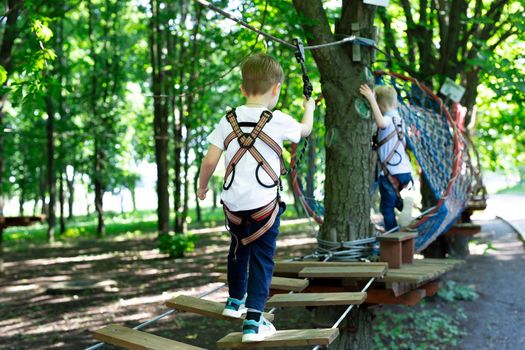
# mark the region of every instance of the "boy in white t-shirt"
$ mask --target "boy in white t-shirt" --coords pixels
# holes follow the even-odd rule
[[[372,114],[378,128],[377,138],[379,159],[381,166],[381,171],[379,179],[379,187],[381,196],[380,205],[380,210],[383,215],[386,232],[394,229],[397,225],[394,209],[397,208],[401,211],[403,207],[403,203],[399,192],[412,181],[412,167],[405,149],[406,145],[404,133],[405,126],[403,120],[399,114],[397,96],[395,89],[389,86],[378,86],[375,90],[375,97],[373,91],[364,83],[360,88],[360,92],[368,101],[372,109]]]
[[[301,123],[278,110],[271,112],[279,98],[283,77],[283,70],[275,59],[265,54],[256,54],[247,58],[243,64],[241,92],[246,99],[246,103],[228,112],[220,121],[213,132],[208,137],[210,146],[201,166],[198,193],[199,199],[203,200],[208,190],[208,182],[216,167],[223,151],[225,155],[226,173],[221,198],[232,238],[228,259],[228,277],[229,295],[223,314],[227,316],[240,318],[246,312],[246,317],[243,323],[243,342],[260,341],[275,332],[275,327],[263,317],[264,306],[267,299],[274,266],[273,258],[279,229],[280,217],[285,207],[279,200],[280,176],[284,170],[281,155],[283,141],[299,142],[300,138],[308,136],[312,129],[315,104],[312,98],[303,102],[304,114]]]

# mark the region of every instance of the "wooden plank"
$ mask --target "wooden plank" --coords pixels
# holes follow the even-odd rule
[[[306,306],[320,306],[361,304],[366,298],[366,293],[358,292],[349,292],[345,293],[310,293],[288,294],[277,294],[271,297],[267,302],[267,306],[289,307]]]
[[[184,350],[204,350],[202,348],[179,342],[151,334],[117,325],[110,325],[98,330],[93,333],[95,339],[99,340],[106,343],[132,350]]]
[[[166,302],[165,305],[171,308],[176,309],[180,311],[190,312],[201,315],[216,319],[234,321],[242,321],[242,319],[233,318],[222,315],[225,305],[226,304],[218,302],[182,295],[180,295]],[[266,313],[264,315],[268,320],[272,321],[275,315]]]
[[[303,268],[308,267],[323,267],[330,266],[328,267],[347,266],[379,266],[386,267],[387,265],[386,263],[378,262],[331,262],[309,261],[299,261],[295,262],[281,261],[276,261],[274,269],[274,273],[291,273],[298,274]]]
[[[299,277],[316,278],[342,278],[365,277],[382,277],[386,272],[387,268],[384,266],[370,266],[353,266],[315,267],[306,267],[302,269],[299,273]]]
[[[394,232],[396,233],[389,234],[382,236],[378,236],[377,239],[378,241],[382,242],[386,241],[391,242],[400,242],[415,238],[419,235],[418,234],[417,232]]]
[[[467,235],[474,235],[480,232],[481,230],[481,226],[477,224],[467,223],[457,223],[452,226],[445,234],[447,236],[458,234]]]
[[[451,270],[455,267],[463,263],[461,260],[445,259],[425,259],[421,260],[414,260],[413,264],[409,265],[404,265],[399,269],[395,269],[389,270],[386,275],[382,280],[385,282],[404,282],[417,284],[436,279],[445,273]]]
[[[219,340],[216,344],[219,349],[247,348],[278,347],[307,346],[319,345],[324,346],[331,344],[337,337],[339,333],[339,329],[326,328],[328,329],[310,329],[288,330],[283,330],[277,331],[274,335],[267,337],[264,341],[260,342],[242,343],[242,333],[240,332],[231,333]]]
[[[426,293],[426,296],[432,296],[436,294],[439,290],[441,286],[441,282],[437,280],[436,281],[432,281],[423,285],[418,288],[423,289],[424,289]]]
[[[309,283],[307,279],[301,279],[291,278],[279,277],[273,276],[271,282],[270,289],[283,290],[288,291],[301,292],[307,287]],[[218,277],[218,281],[222,282],[227,283],[227,275],[223,274]]]
[[[416,289],[399,296],[395,296],[393,290],[379,290],[375,289],[367,291],[367,298],[365,302],[368,304],[389,304],[400,305],[413,306],[426,296],[426,293],[424,289]]]

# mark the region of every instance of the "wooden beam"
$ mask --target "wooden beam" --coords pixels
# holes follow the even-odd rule
[[[328,329],[312,329],[284,330],[278,331],[274,335],[267,337],[263,342],[242,343],[242,333],[239,332],[231,333],[219,340],[216,344],[219,349],[248,348],[279,347],[306,346],[311,346],[318,345],[325,346],[330,344],[336,339],[339,334],[339,329],[326,328]]]
[[[367,266],[378,266],[386,268],[388,264],[380,262],[370,262],[372,263],[364,262],[331,262],[309,261],[300,261],[294,262],[276,261],[274,269],[274,273],[289,273],[298,274],[303,268],[308,267],[344,267]]]
[[[417,304],[420,300],[426,296],[425,289],[418,289],[411,291],[399,296],[395,296],[393,290],[381,290],[375,289],[373,290],[368,290],[367,294],[367,298],[365,303],[370,304],[389,304],[400,305],[413,306]]]
[[[439,290],[441,287],[441,283],[439,280],[435,280],[425,284],[419,287],[420,289],[424,289],[426,293],[426,296],[432,296],[436,294]]]
[[[203,299],[184,295],[180,295],[166,302],[165,305],[171,308],[181,311],[189,312],[212,318],[216,319],[241,322],[243,320],[222,315],[225,305],[224,303],[221,303]],[[264,315],[268,320],[272,321],[275,315],[266,313]]]
[[[445,236],[449,236],[459,234],[472,236],[480,232],[481,230],[481,226],[477,224],[467,223],[457,223],[452,226],[445,234]]]
[[[266,304],[267,306],[286,307],[313,306],[323,306],[342,305],[361,304],[366,298],[366,293],[358,292],[348,292],[346,293],[310,293],[288,294],[276,294],[269,299]]]
[[[387,270],[385,266],[369,265],[371,266],[355,266],[313,267],[306,267],[302,269],[299,273],[299,277],[316,278],[344,278],[367,277],[380,277],[384,276]]]
[[[302,279],[279,277],[273,276],[271,282],[270,289],[283,290],[288,291],[301,292],[307,287],[309,283],[307,279]],[[218,277],[218,281],[222,282],[227,283],[227,274],[223,274]]]
[[[419,234],[416,232],[395,232],[397,233],[393,233],[382,236],[377,237],[377,240],[381,242],[385,241],[392,242],[400,242],[416,238]]]
[[[133,350],[205,350],[202,348],[198,347],[165,338],[155,335],[117,325],[110,325],[93,332],[94,338],[103,342],[128,349]]]

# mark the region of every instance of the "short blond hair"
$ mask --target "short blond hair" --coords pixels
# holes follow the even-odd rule
[[[249,56],[243,63],[242,68],[242,86],[248,95],[255,95],[264,94],[270,90],[275,84],[280,83],[282,84],[284,74],[281,66],[276,59],[269,55],[260,53]]]
[[[382,86],[375,87],[376,100],[380,108],[383,113],[389,110],[397,107],[397,92],[393,87],[389,86]]]

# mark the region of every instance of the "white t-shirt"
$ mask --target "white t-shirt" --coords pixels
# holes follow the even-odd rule
[[[412,169],[411,163],[405,150],[403,144],[400,143],[396,149],[394,154],[387,164],[387,169],[391,175],[406,173],[411,173]],[[394,123],[400,126],[404,133],[406,130],[405,125],[397,110],[393,110],[385,113],[384,115],[387,125],[385,128],[379,128],[378,133],[378,142],[379,142],[388,136],[392,132],[396,130]],[[396,135],[378,149],[379,160],[382,162],[388,157],[396,144],[398,140],[398,136]],[[381,169],[381,175],[383,175],[383,171]]]
[[[258,164],[250,153],[246,152],[236,166],[233,182],[230,188],[222,192],[221,199],[231,211],[252,210],[263,206],[274,200],[277,194],[277,187],[267,188],[262,186],[257,180],[255,172]],[[280,146],[283,147],[283,141],[288,140],[295,143],[299,142],[301,135],[302,125],[292,117],[278,110],[272,111],[273,117],[262,130]],[[223,150],[226,137],[232,132],[232,128],[226,117],[222,117],[214,131],[207,138],[208,142]],[[261,154],[270,165],[277,175],[280,175],[280,161],[278,155],[264,142],[257,138],[254,145]],[[248,107],[244,105],[236,108],[237,121],[257,123],[265,107]],[[224,156],[226,167],[240,147],[238,142],[235,138],[228,146]],[[273,181],[263,168],[259,168],[258,176],[262,183],[272,185]],[[253,127],[241,127],[242,132],[252,132]],[[230,184],[232,173],[225,183]]]

